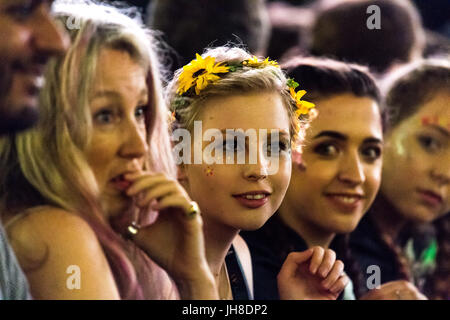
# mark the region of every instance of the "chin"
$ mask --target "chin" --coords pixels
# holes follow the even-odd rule
[[[330,221],[332,223],[328,225],[330,231],[331,229],[333,233],[341,234],[345,234],[353,232],[356,228],[360,220],[359,218],[356,222],[355,219],[336,219],[338,220]]]
[[[420,224],[424,223],[428,223],[432,222],[437,219],[440,215],[433,213],[429,212],[429,210],[425,209],[421,209],[417,210],[417,207],[415,210],[411,210],[409,214],[405,216],[407,220],[411,221],[414,223],[420,223]]]
[[[245,231],[254,231],[259,229],[265,224],[267,220],[266,220],[262,222],[257,222],[247,223],[240,226],[239,229]]]
[[[236,224],[235,227],[240,230],[249,231],[254,231],[259,229],[264,226],[264,224],[269,220],[270,216],[266,218],[261,214],[258,218],[252,217],[252,219],[249,219]]]
[[[109,196],[102,201],[103,205],[102,206],[106,214],[110,217],[115,217],[120,216],[125,212],[131,208],[133,204],[131,199],[127,197],[122,197],[119,195],[114,197],[110,196]]]

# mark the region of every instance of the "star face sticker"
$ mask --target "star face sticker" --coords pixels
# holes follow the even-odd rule
[[[207,177],[208,176],[212,176],[213,174],[213,169],[208,166],[204,171],[205,171]]]

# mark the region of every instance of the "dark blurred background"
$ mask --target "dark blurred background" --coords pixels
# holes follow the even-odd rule
[[[307,55],[324,56],[367,65],[375,72],[384,73],[394,66],[420,56],[450,55],[450,0],[379,0],[367,1],[361,5],[354,5],[360,0],[158,0],[130,0],[124,1],[139,8],[147,25],[152,29],[159,31],[159,39],[168,44],[165,54],[171,72],[189,62],[197,52],[201,54],[205,47],[223,45],[229,41],[241,44],[255,55],[268,56],[272,59],[281,60],[297,55]],[[367,30],[366,21],[369,16],[366,11],[368,4],[377,4],[382,8],[381,12],[382,30]],[[338,5],[339,9],[327,10]]]

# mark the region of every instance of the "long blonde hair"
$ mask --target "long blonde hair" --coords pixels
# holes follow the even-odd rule
[[[149,112],[147,119],[149,151],[146,166],[154,171],[163,172],[175,178],[175,168],[171,150],[167,124],[167,109],[163,99],[160,77],[160,68],[155,51],[155,44],[149,30],[145,29],[141,22],[126,15],[114,7],[87,2],[57,1],[55,5],[56,18],[65,25],[73,44],[64,57],[52,60],[48,66],[45,85],[40,95],[40,120],[37,126],[30,131],[0,140],[0,167],[3,168],[0,174],[0,211],[19,212],[33,206],[45,204],[59,207],[82,216],[89,223],[96,233],[108,259],[117,282],[122,298],[143,298],[146,284],[141,284],[144,288],[139,287],[136,272],[136,266],[132,266],[131,260],[139,264],[149,264],[145,257],[130,257],[129,246],[111,227],[103,217],[98,200],[99,192],[95,177],[86,160],[84,152],[89,143],[92,126],[88,100],[96,69],[97,56],[102,49],[107,48],[125,51],[148,72]],[[148,274],[144,273],[142,281],[150,280]],[[19,196],[28,190],[23,197]]]

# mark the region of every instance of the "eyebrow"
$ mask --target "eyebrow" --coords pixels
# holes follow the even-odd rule
[[[349,138],[345,135],[335,131],[321,131],[320,133],[313,137],[313,139],[316,139],[322,137],[331,137],[336,139],[345,141]]]
[[[442,134],[447,137],[450,137],[450,132],[443,127],[442,127],[438,125],[433,124],[429,124],[429,125],[426,126],[429,127],[430,127],[436,130]]]
[[[312,138],[315,139],[322,137],[329,137],[337,139],[342,141],[346,141],[348,140],[348,136],[338,132],[334,131],[323,131],[321,132]],[[383,143],[382,139],[377,138],[373,137],[370,137],[363,140],[363,143],[372,143],[381,144]]]

